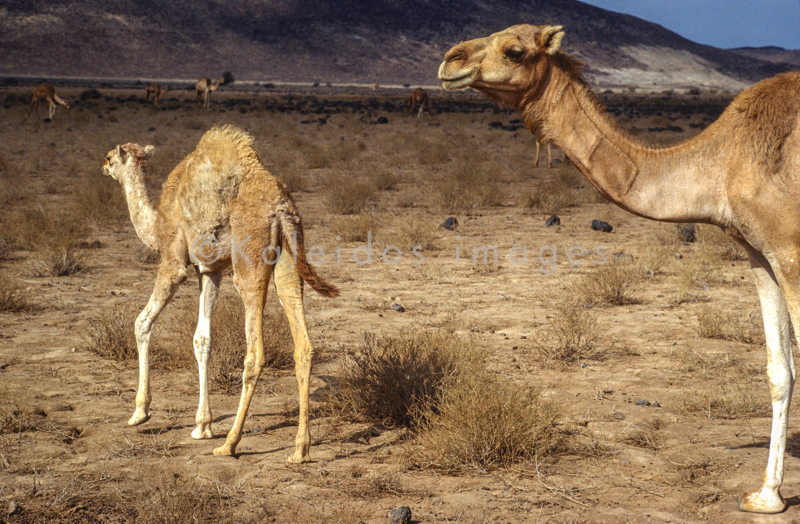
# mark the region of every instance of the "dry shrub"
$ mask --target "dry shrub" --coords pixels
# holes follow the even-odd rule
[[[423,409],[416,415],[423,449],[419,451],[419,460],[426,465],[450,470],[477,469],[482,471],[506,467],[518,463],[534,461],[554,448],[557,438],[555,427],[559,415],[555,403],[543,400],[537,392],[527,391],[505,382],[477,368],[473,371],[449,378],[440,389],[436,401],[425,404]]]
[[[434,237],[434,229],[431,224],[418,218],[410,218],[401,222],[398,233],[387,243],[398,248],[404,253],[410,253],[416,248],[420,248],[416,251],[428,251],[435,248]]]
[[[703,390],[694,393],[693,397],[684,400],[684,411],[692,413],[701,413],[709,419],[734,419],[770,416],[771,410],[767,394],[760,398],[755,397],[750,389],[734,384],[713,384]]]
[[[650,246],[637,256],[636,265],[639,269],[641,275],[645,278],[652,278],[662,273],[664,267],[670,259],[672,251],[670,248],[664,245]]]
[[[385,191],[395,189],[400,179],[397,174],[384,169],[382,169],[373,175],[372,179],[377,189]]]
[[[643,275],[641,269],[631,262],[620,260],[612,260],[584,275],[574,286],[577,295],[582,303],[597,306],[617,306],[637,303],[636,299],[632,296],[637,284],[641,281]]]
[[[124,194],[118,182],[107,176],[89,176],[85,182],[75,189],[72,195],[72,205],[77,216],[100,224],[112,221],[124,221],[127,217],[127,205]]]
[[[41,421],[43,416],[42,412],[34,409],[27,402],[23,401],[19,392],[13,392],[5,386],[0,386],[0,434],[13,433],[19,433],[37,428]]]
[[[17,282],[7,277],[0,279],[0,311],[13,312],[18,312],[30,310],[33,306],[28,293],[19,286]]]
[[[522,202],[522,207],[550,214],[555,213],[565,208],[577,205],[578,201],[579,190],[583,187],[585,181],[580,173],[569,167],[559,167],[554,177],[538,184],[531,193],[526,196]]]
[[[94,317],[90,318],[84,331],[82,348],[103,358],[125,363],[129,363],[138,360],[138,353],[135,332],[135,320],[139,312],[131,306],[107,308]],[[155,333],[151,338],[150,352],[157,356],[161,351],[154,351]]]
[[[439,330],[416,331],[396,336],[379,336],[365,332],[364,342],[357,353],[345,360],[337,378],[331,386],[323,391],[321,395],[329,413],[347,420],[378,422],[388,426],[414,425],[414,412],[423,409],[420,405],[432,401],[446,378],[467,367],[476,365],[479,355],[469,342],[452,333]]]
[[[689,294],[692,289],[699,288],[704,290],[708,290],[711,284],[718,280],[720,272],[718,262],[714,261],[712,255],[707,253],[694,253],[685,257],[679,261],[679,263],[676,274],[678,278],[678,287],[679,301],[682,301]]]
[[[698,335],[705,338],[719,339],[753,344],[760,341],[762,330],[758,320],[758,315],[744,315],[715,306],[702,309],[698,312],[696,330]]]
[[[563,364],[578,361],[597,356],[600,342],[600,326],[597,316],[589,309],[578,304],[574,300],[562,299],[555,303],[553,316],[546,325],[536,332],[532,338],[533,347],[542,357],[547,365],[558,362]]]
[[[331,158],[328,152],[322,147],[316,144],[304,141],[300,141],[296,147],[296,153],[300,156],[305,159],[307,167],[311,169],[318,169],[330,167],[331,163]]]
[[[233,524],[242,520],[236,518],[232,501],[217,487],[202,484],[194,478],[183,478],[178,474],[170,474],[156,480],[155,485],[151,484],[146,493],[141,493],[133,500],[139,500],[136,522],[144,522],[150,524],[187,524],[208,523]]]
[[[639,425],[628,426],[619,439],[622,442],[641,448],[657,451],[663,447],[664,443],[664,437],[657,432],[664,427],[665,423],[659,419],[655,419]]]
[[[362,213],[374,200],[376,196],[376,190],[375,186],[371,181],[355,178],[347,178],[341,179],[329,178],[325,183],[325,187],[323,195],[324,200],[327,210],[332,213],[345,215]]]
[[[345,242],[366,242],[370,236],[375,238],[379,222],[376,217],[370,214],[363,214],[346,217],[342,217],[332,223],[332,231],[337,237],[337,239]]]
[[[24,269],[26,274],[33,277],[47,277],[70,276],[80,273],[86,269],[85,254],[82,250],[74,246],[67,244],[49,244],[34,253],[28,261]]]
[[[720,352],[703,352],[691,346],[685,349],[676,350],[670,358],[678,372],[695,377],[702,377],[715,380],[722,378],[737,382],[746,381],[754,377],[761,378],[763,371],[756,366],[749,363],[735,352],[724,351]]]
[[[498,181],[487,166],[464,161],[447,171],[434,182],[433,193],[435,203],[442,211],[452,213],[467,212],[481,206],[501,206],[506,198]]]
[[[213,313],[211,322],[212,348],[208,371],[210,387],[227,394],[238,394],[241,390],[244,359],[247,351],[244,305],[238,296],[220,296]],[[193,338],[196,330],[198,310],[196,301],[188,301],[170,327],[170,338],[164,342],[169,367],[184,368],[194,366],[194,360]],[[273,309],[266,311],[263,322],[263,338],[266,366],[281,369],[292,367],[294,345],[288,322],[282,310]]]

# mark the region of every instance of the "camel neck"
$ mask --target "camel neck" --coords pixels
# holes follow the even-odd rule
[[[620,130],[590,93],[587,87],[562,77],[561,82],[555,81],[535,103],[532,111],[523,111],[523,115],[536,115],[541,123],[538,127],[570,158],[594,188],[610,201],[635,214],[657,220],[675,222],[707,222],[720,224],[725,222],[724,196],[720,192],[715,173],[700,172],[706,148],[696,147],[701,141],[693,140],[667,149],[654,149],[640,144]]]
[[[144,181],[143,173],[131,173],[126,179],[124,185],[124,189],[130,216],[133,225],[139,238],[150,248],[158,251],[155,231],[156,213],[147,191]]]

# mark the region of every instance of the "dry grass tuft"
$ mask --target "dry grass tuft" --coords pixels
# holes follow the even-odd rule
[[[417,331],[396,336],[378,336],[367,333],[359,352],[345,360],[336,381],[321,394],[330,414],[352,421],[374,421],[389,426],[411,426],[414,422],[414,412],[423,409],[419,406],[434,399],[444,380],[464,368],[473,365],[480,359],[477,351],[466,341],[451,332],[433,331]]]
[[[538,330],[532,338],[533,347],[545,361],[546,366],[556,363],[565,364],[598,356],[600,341],[600,326],[597,316],[590,310],[568,299],[563,299],[555,303],[553,316],[546,325]]]
[[[202,484],[194,478],[182,478],[177,474],[170,474],[156,480],[155,485],[149,485],[147,491],[141,494],[133,500],[138,500],[136,522],[143,522],[155,524],[184,524],[207,523],[232,524],[243,521],[235,516],[233,504],[220,488]]]
[[[581,303],[596,306],[617,306],[637,303],[636,299],[632,296],[637,284],[643,279],[643,270],[635,264],[629,262],[612,260],[584,275],[574,286]]]
[[[477,369],[449,378],[439,391],[436,402],[427,403],[417,417],[422,446],[417,459],[426,465],[449,470],[476,469],[483,471],[534,461],[554,448],[557,438],[555,427],[559,415],[555,404],[544,400],[536,392],[524,390]]]
[[[699,244],[702,249],[722,261],[738,261],[747,260],[747,255],[746,250],[715,226],[703,226],[700,232],[700,239]]]
[[[27,262],[24,269],[25,273],[29,276],[36,277],[47,277],[70,276],[83,272],[86,268],[85,255],[83,251],[73,245],[67,244],[49,244],[35,252]]]
[[[453,213],[465,213],[482,206],[499,206],[503,204],[505,196],[498,181],[487,166],[464,161],[458,164],[452,169],[446,171],[435,181],[432,189],[434,198],[434,205],[444,212]]]
[[[768,401],[768,395],[764,395],[763,398],[756,398],[750,390],[738,385],[714,384],[700,391],[694,393],[693,397],[684,400],[684,411],[691,413],[701,413],[709,419],[724,419],[728,420],[744,418],[765,417],[771,415],[771,407]]]
[[[0,279],[0,311],[13,312],[19,312],[31,310],[33,305],[28,292],[22,289],[17,282],[7,277]]]
[[[40,425],[43,415],[21,399],[20,393],[14,392],[4,386],[0,386],[0,434],[15,433],[19,433],[33,429],[35,429]]]
[[[753,344],[761,341],[763,332],[760,323],[760,316],[756,314],[742,315],[734,311],[729,311],[716,306],[701,309],[698,314],[696,330],[698,335],[705,338],[719,339]]]
[[[125,363],[137,361],[138,353],[134,325],[139,311],[129,306],[120,308],[111,308],[104,310],[97,316],[89,319],[83,335],[83,349],[95,354],[103,358]],[[155,333],[151,340],[151,350],[155,342]],[[159,351],[151,351],[154,355],[160,353]]]
[[[632,425],[627,427],[623,432],[619,440],[636,447],[657,451],[664,446],[664,437],[657,432],[664,427],[665,423],[659,419],[655,419],[639,425]]]
[[[375,200],[377,191],[375,186],[371,181],[355,178],[349,178],[339,179],[329,178],[326,182],[323,197],[327,210],[332,213],[344,215],[356,214],[364,212],[372,203]]]
[[[75,215],[85,220],[92,221],[99,224],[103,224],[114,221],[121,222],[127,220],[127,204],[122,190],[119,184],[108,176],[97,175],[88,177],[73,193],[71,199]]]
[[[342,217],[332,223],[332,231],[342,242],[367,242],[369,234],[374,239],[377,235],[379,224],[378,218],[370,214],[363,214],[346,217]]]
[[[435,227],[427,221],[417,218],[410,218],[402,221],[397,234],[387,243],[399,248],[404,253],[410,253],[415,249],[418,251],[429,251],[435,248]]]

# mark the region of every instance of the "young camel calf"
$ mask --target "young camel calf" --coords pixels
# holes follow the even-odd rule
[[[117,180],[124,188],[132,222],[140,239],[161,255],[154,291],[135,323],[139,360],[139,381],[135,412],[127,424],[138,425],[150,419],[149,344],[154,323],[187,275],[187,264],[195,265],[200,282],[199,320],[193,341],[199,372],[200,396],[193,439],[212,438],[212,417],[208,402],[207,367],[212,345],[210,323],[224,269],[232,265],[234,283],[245,305],[247,350],[244,366],[242,393],[235,420],[224,444],[213,452],[218,455],[233,455],[241,437],[244,422],[256,383],[265,364],[262,330],[263,313],[270,277],[274,274],[278,296],[288,318],[295,344],[294,356],[299,392],[299,424],[294,453],[288,460],[294,463],[309,462],[310,433],[308,427],[309,381],[313,351],[306,328],[303,305],[303,281],[325,297],[337,297],[338,290],[318,276],[306,259],[301,218],[285,185],[269,173],[252,147],[252,137],[232,125],[208,130],[195,149],[172,171],[164,185],[159,205],[155,208],[148,197],[144,182],[146,163],[155,148],[133,144],[121,145],[108,153],[102,171]]]

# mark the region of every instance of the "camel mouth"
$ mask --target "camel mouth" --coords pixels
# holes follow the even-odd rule
[[[445,90],[458,89],[468,87],[474,82],[476,81],[479,75],[479,67],[474,66],[466,70],[461,70],[447,76],[444,71],[448,63],[446,61],[441,64],[438,76]]]

